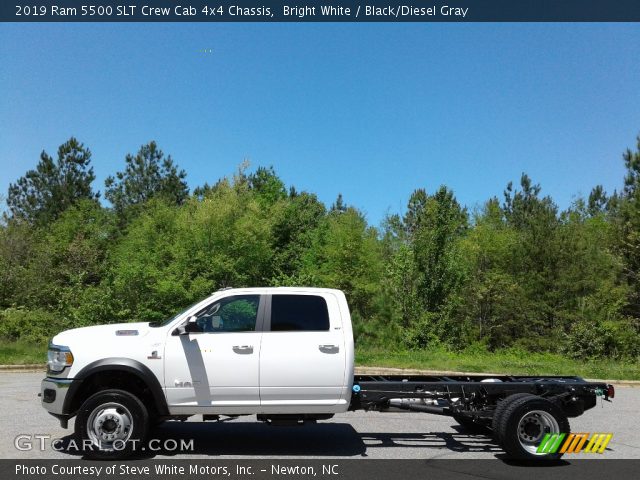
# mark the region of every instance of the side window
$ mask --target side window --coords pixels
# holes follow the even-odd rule
[[[271,331],[328,331],[330,325],[327,305],[324,297],[309,295],[282,295],[276,294],[272,296],[271,311]]]
[[[256,327],[257,315],[260,295],[243,295],[224,298],[208,306],[196,314],[196,324],[199,331],[205,333],[232,332],[255,331]]]

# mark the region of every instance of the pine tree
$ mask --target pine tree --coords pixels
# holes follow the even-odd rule
[[[159,197],[171,204],[181,205],[188,196],[188,187],[185,181],[186,171],[178,169],[170,156],[165,157],[164,153],[158,148],[155,140],[143,145],[135,156],[130,154],[126,156],[126,166],[124,171],[116,173],[116,177],[110,176],[105,181],[106,191],[105,196],[112,204],[116,211],[120,214],[124,213],[129,207],[142,204],[153,198]]]
[[[95,178],[91,165],[91,151],[72,136],[68,141],[61,145],[58,149],[56,161],[44,151],[41,153],[40,160],[35,170],[30,170],[14,184],[10,184],[8,193],[7,202],[10,217],[24,220],[32,224],[41,225],[50,223],[59,217],[62,212],[82,199],[97,200],[99,193],[93,192],[91,184]]]

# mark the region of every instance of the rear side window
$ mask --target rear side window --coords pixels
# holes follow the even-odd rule
[[[273,295],[271,306],[271,331],[325,331],[329,330],[329,316],[326,302],[323,297],[310,295]]]

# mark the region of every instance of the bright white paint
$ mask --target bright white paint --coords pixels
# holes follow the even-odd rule
[[[344,294],[338,290],[310,288],[250,288],[219,291],[181,313],[165,327],[153,328],[144,323],[134,323],[88,327],[66,331],[54,337],[52,343],[70,347],[75,360],[66,378],[72,378],[85,366],[97,360],[110,357],[129,358],[148,366],[163,387],[171,414],[308,413],[336,413],[346,411],[350,401],[353,376],[354,347],[350,314]],[[189,317],[212,303],[229,296],[250,295],[319,295],[326,300],[330,318],[330,330],[321,332],[271,332],[199,333],[172,335],[176,328],[184,324]],[[128,336],[116,335],[117,330],[138,330],[138,335]],[[237,349],[246,346],[251,349]]]

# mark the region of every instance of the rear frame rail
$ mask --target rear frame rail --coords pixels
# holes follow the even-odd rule
[[[606,401],[613,387],[607,384],[587,381],[577,376],[491,376],[484,375],[468,376],[382,375],[356,375],[353,382],[354,387],[349,410],[367,410],[388,411],[407,410],[446,415],[460,415],[484,421],[490,420],[498,402],[511,395],[519,393],[526,393],[555,400],[572,417],[578,416],[596,404],[596,395],[602,395]]]

